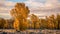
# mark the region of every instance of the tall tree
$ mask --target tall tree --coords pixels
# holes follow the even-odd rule
[[[4,24],[6,23],[5,20],[6,19],[0,18],[0,28],[4,28]]]
[[[37,22],[38,23],[39,23],[39,19],[36,15],[32,14],[31,17],[32,25],[34,28],[34,29],[38,28]]]
[[[54,19],[55,21],[54,17],[56,16],[52,15],[50,17],[49,15],[48,21],[48,25],[50,26],[48,26],[50,29],[54,29],[55,22]]]
[[[57,26],[59,30],[60,28],[60,15],[58,13],[57,16],[57,20],[58,26]]]
[[[14,24],[14,28],[17,30],[22,30],[26,28],[27,27],[26,22],[27,24],[27,18],[30,11],[29,10],[27,6],[26,7],[24,3],[17,3],[14,8],[10,11],[11,15],[13,16],[15,20]]]

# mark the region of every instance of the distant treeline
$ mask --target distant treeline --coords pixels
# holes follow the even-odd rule
[[[52,15],[47,17],[47,15],[45,19],[41,19],[43,18],[39,19],[36,15],[32,14],[31,18],[26,21],[28,21],[27,26],[28,26],[27,29],[60,29],[60,15],[58,13],[56,16]],[[0,29],[9,29],[14,28],[14,19],[10,18],[12,19],[8,19],[0,18]],[[18,23],[17,22],[17,24],[18,24]],[[26,27],[26,26],[25,25],[25,27]]]

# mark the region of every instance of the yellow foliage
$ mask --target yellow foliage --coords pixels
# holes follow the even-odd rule
[[[29,10],[27,6],[26,7],[24,3],[17,3],[13,9],[11,10],[11,14],[14,18],[15,20],[14,24],[14,28],[18,30],[23,30],[21,29],[27,28],[27,23],[28,25],[27,21],[26,17],[27,19],[29,12]]]

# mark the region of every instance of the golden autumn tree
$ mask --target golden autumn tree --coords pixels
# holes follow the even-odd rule
[[[15,20],[14,24],[14,28],[17,30],[23,30],[23,29],[27,28],[27,19],[29,12],[29,10],[27,6],[26,7],[24,3],[17,3],[14,8],[10,11],[11,15],[13,16]]]
[[[56,17],[57,22],[58,26],[57,24],[57,29],[60,29],[60,14],[57,14],[57,19]]]
[[[31,17],[32,24],[32,28],[34,28],[35,29],[40,27],[39,24],[39,19],[36,15],[32,14]]]
[[[55,21],[54,17],[56,16],[52,15],[50,16],[49,16],[47,20],[48,28],[53,29],[54,29],[55,25]]]
[[[6,24],[5,19],[1,18],[0,18],[0,29],[4,28],[5,22]]]
[[[47,20],[46,19],[42,19],[41,17],[40,22],[40,28],[42,29],[46,29],[48,25],[47,22]]]
[[[8,20],[5,20],[4,29],[8,29],[9,27],[9,25]]]

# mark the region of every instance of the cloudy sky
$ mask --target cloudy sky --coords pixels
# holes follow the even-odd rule
[[[53,14],[57,15],[55,14],[60,13],[60,0],[0,0],[0,17],[6,18],[10,18],[11,17],[9,13],[9,12],[17,2],[23,2],[27,5],[25,6],[28,6],[31,12],[29,13],[32,14],[32,13],[38,16],[48,16],[52,14]]]

